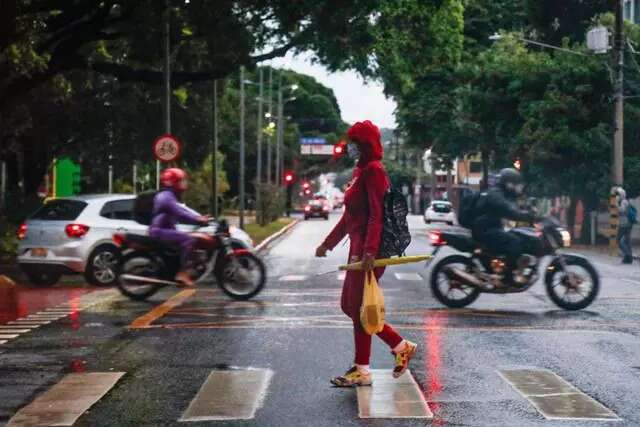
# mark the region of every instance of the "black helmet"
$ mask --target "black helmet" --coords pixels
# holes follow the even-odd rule
[[[523,180],[521,175],[519,171],[515,169],[511,168],[505,168],[500,171],[498,182],[498,187],[504,191],[506,195],[513,197],[520,195],[523,191]]]

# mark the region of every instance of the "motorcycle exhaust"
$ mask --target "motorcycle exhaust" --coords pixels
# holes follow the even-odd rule
[[[140,282],[140,285],[151,284],[155,285],[170,286],[175,286],[179,284],[177,282],[158,279],[128,274],[124,274],[119,277],[127,281]]]
[[[481,280],[475,276],[459,269],[452,267],[448,267],[443,270],[448,277],[448,278],[462,282],[467,285],[479,288],[484,288],[486,284]]]

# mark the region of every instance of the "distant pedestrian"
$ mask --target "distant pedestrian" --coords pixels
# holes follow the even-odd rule
[[[344,374],[331,380],[335,386],[344,387],[371,385],[372,378],[369,366],[372,340],[362,327],[360,320],[360,309],[362,302],[365,277],[365,272],[373,270],[377,280],[383,275],[384,268],[372,268],[379,248],[383,221],[383,202],[384,196],[389,187],[389,180],[381,162],[383,153],[379,129],[369,121],[355,123],[348,131],[349,142],[347,148],[348,155],[357,160],[352,179],[345,192],[345,211],[338,223],[316,251],[316,256],[323,257],[339,243],[345,235],[349,236],[350,243],[349,262],[363,262],[364,271],[347,271],[342,291],[341,308],[353,321],[355,341],[355,358],[353,366]],[[417,345],[404,339],[389,325],[385,324],[383,330],[377,334],[392,350],[395,360],[394,377],[400,377],[406,370],[410,360],[416,352]]]
[[[625,190],[621,187],[619,187],[614,190],[619,214],[619,223],[617,237],[618,244],[623,256],[622,263],[625,264],[631,264],[633,260],[631,242],[631,232],[636,219],[636,211],[627,198]]]

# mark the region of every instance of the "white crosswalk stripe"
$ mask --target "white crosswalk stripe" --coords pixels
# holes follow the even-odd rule
[[[52,387],[29,404],[18,411],[7,423],[7,427],[51,425],[60,426],[72,426],[82,414],[103,397],[118,381],[124,374],[124,372],[93,372],[95,373],[69,374]]]
[[[398,273],[398,272],[394,274],[397,280],[406,281],[421,281],[424,279],[417,273]]]
[[[285,276],[281,276],[279,280],[279,281],[284,282],[299,282],[304,281],[309,277],[305,275],[287,275]]]
[[[234,369],[232,370],[215,370],[211,372],[179,421],[184,422],[230,420],[248,420],[254,418],[256,411],[261,407],[273,373],[270,369]]]

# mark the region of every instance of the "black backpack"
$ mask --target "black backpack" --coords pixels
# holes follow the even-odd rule
[[[460,201],[458,212],[458,224],[465,228],[471,229],[473,225],[473,222],[476,216],[476,208],[481,195],[481,193],[476,191],[472,191],[472,192],[464,196]]]
[[[134,220],[139,223],[145,225],[150,225],[153,219],[153,215],[154,199],[157,193],[156,191],[146,191],[138,194],[134,202],[133,213]]]
[[[390,188],[385,195],[383,203],[383,225],[381,239],[378,256],[382,258],[386,258],[394,256],[402,256],[409,245],[411,241],[411,235],[409,231],[407,220],[408,210],[407,202],[405,196],[400,192],[392,188]]]

